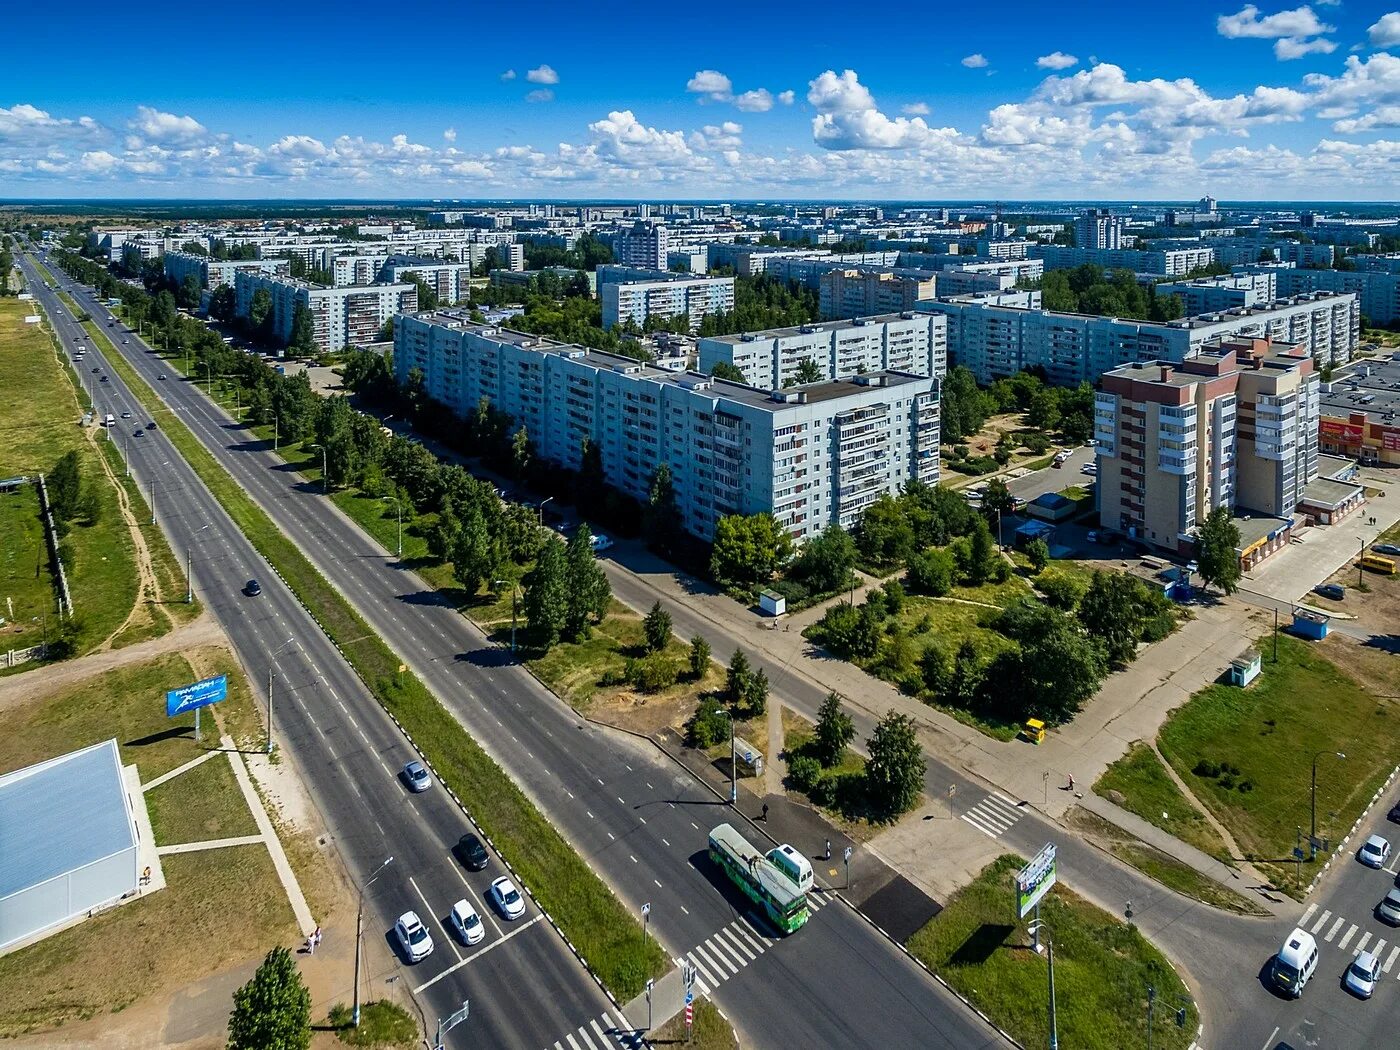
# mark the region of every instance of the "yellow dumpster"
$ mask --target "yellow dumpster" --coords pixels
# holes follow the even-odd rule
[[[1044,721],[1037,719],[1028,719],[1024,724],[1022,735],[1031,743],[1039,745],[1044,741],[1046,732]]]

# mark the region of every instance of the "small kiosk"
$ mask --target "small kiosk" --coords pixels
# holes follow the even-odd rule
[[[1038,719],[1029,719],[1025,721],[1021,735],[1028,741],[1037,745],[1043,743],[1046,735],[1046,730],[1044,722]]]

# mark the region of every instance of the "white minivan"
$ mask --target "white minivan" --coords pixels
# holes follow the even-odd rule
[[[773,864],[804,893],[812,888],[814,877],[812,867],[804,855],[788,844],[782,844],[767,853],[767,859]]]
[[[1275,983],[1283,992],[1293,998],[1298,998],[1316,969],[1318,958],[1316,941],[1312,935],[1296,927],[1288,936],[1273,961],[1272,976]]]

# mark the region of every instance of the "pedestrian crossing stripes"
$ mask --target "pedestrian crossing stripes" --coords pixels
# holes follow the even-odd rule
[[[620,1047],[626,1050],[639,1050],[646,1046],[645,1033],[628,1025],[622,1014],[618,1011],[605,1013],[581,1026],[553,1044],[551,1050],[615,1050]]]
[[[1311,904],[1305,911],[1298,924],[1299,928],[1306,929],[1323,942],[1356,955],[1369,950],[1381,963],[1381,972],[1387,974],[1393,973],[1400,980],[1400,944],[1391,943],[1386,937],[1379,937],[1329,910],[1319,910],[1319,905]]]
[[[993,839],[998,838],[1021,818],[1022,810],[1016,802],[997,792],[992,792],[986,796],[967,812],[961,815],[961,819]]]

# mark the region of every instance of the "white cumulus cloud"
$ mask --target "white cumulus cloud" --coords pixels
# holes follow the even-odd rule
[[[812,122],[814,142],[828,150],[899,149],[918,145],[928,140],[930,129],[921,118],[889,117],[879,111],[869,90],[861,84],[855,71],[848,69],[838,76],[833,70],[825,71],[810,83],[807,99],[819,112]]]
[[[961,64],[968,68],[985,68],[989,63],[985,56],[980,53],[973,53],[961,59]]]
[[[1314,36],[1334,31],[1334,27],[1320,21],[1310,7],[1305,5],[1298,8],[1260,17],[1260,9],[1252,4],[1247,4],[1237,14],[1218,16],[1217,29],[1219,35],[1232,39],[1245,38],[1274,39],[1288,37],[1298,38]]]
[[[498,76],[503,81],[511,81],[517,78],[517,72],[513,69],[507,69]]]
[[[715,101],[728,101],[733,97],[732,83],[729,77],[715,70],[699,70],[691,77],[686,86],[688,92],[704,95]]]
[[[543,64],[538,67],[530,70],[526,73],[526,79],[531,83],[546,85],[557,85],[560,80],[559,75],[549,64]]]
[[[931,110],[928,104],[924,102],[917,102],[904,105],[901,108],[901,112],[909,116],[925,116],[929,114]]]
[[[1384,15],[1368,28],[1368,37],[1370,44],[1374,47],[1387,47],[1400,45],[1400,12],[1391,12]]]
[[[1036,63],[1037,68],[1060,70],[1072,67],[1079,64],[1078,58],[1060,51],[1055,51],[1050,54],[1037,58]]]

